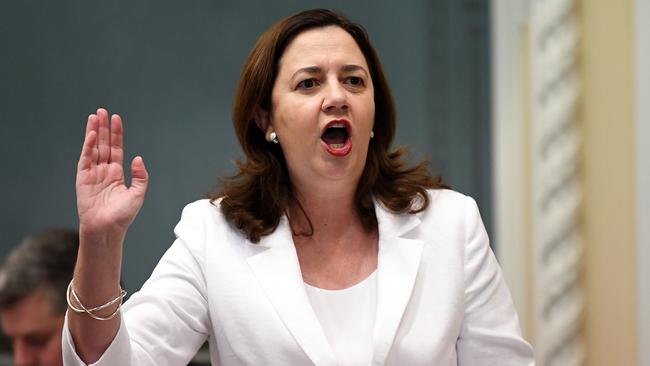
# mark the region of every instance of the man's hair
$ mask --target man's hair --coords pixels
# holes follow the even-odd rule
[[[60,314],[64,313],[67,307],[65,296],[67,286],[72,277],[76,260],[79,243],[79,236],[76,230],[58,228],[43,230],[24,239],[9,255],[0,269],[0,309],[5,309],[11,307],[39,289],[50,299],[52,313]]]

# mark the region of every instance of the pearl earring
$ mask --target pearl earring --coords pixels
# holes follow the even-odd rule
[[[371,139],[374,138],[374,130],[371,130],[370,137]]]
[[[280,143],[275,132],[270,132],[267,137],[267,141],[276,144]]]

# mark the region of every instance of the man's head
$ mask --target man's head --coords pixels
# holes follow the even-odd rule
[[[67,306],[65,297],[66,287],[72,277],[79,243],[77,231],[62,229],[50,229],[38,233],[27,238],[12,251],[0,269],[0,317],[3,333],[11,339],[14,353],[14,365],[19,366],[35,365],[42,366],[62,366],[61,343],[61,334],[64,316]]]

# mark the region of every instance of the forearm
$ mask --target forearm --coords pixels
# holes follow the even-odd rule
[[[73,281],[73,287],[80,300],[87,309],[104,304],[120,295],[120,279],[122,252],[122,247],[124,235],[120,233],[98,235],[84,234],[84,228],[80,226],[80,246]],[[68,311],[70,329],[77,353],[84,362],[89,363],[97,361],[110,345],[118,331],[120,324],[120,314],[109,320],[102,321],[94,319],[87,314]],[[116,311],[119,306],[119,302],[94,314],[102,317],[107,317]]]
[[[124,180],[123,155],[123,129],[121,117],[116,114],[112,115],[109,123],[107,110],[100,108],[97,113],[89,115],[82,150],[78,164],[76,182],[77,204],[80,226],[79,230],[80,244],[71,293],[77,296],[70,300],[73,306],[81,311],[68,311],[69,327],[77,353],[85,363],[91,363],[99,359],[110,345],[120,327],[119,301],[99,310],[83,312],[84,308],[90,309],[109,303],[114,299],[120,299],[120,278],[123,241],[128,228],[142,206],[148,182],[148,174],[141,157],[134,158],[131,163],[131,186],[127,187]]]

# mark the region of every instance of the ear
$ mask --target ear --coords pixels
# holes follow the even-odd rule
[[[270,126],[270,119],[269,112],[264,109],[260,108],[259,108],[255,115],[255,121],[258,127],[266,134],[267,130]]]

